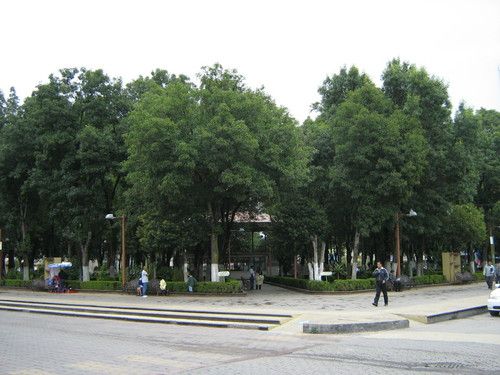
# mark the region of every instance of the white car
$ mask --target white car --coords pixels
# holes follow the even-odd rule
[[[496,284],[496,289],[495,289],[491,292],[487,303],[487,307],[489,311],[492,316],[498,316],[500,313],[500,284]]]

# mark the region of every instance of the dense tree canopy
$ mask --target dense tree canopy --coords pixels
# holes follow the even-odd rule
[[[110,77],[101,70],[65,69],[51,76],[21,103],[13,88],[8,95],[0,92],[0,226],[5,241],[0,263],[8,256],[10,270],[21,265],[27,279],[36,259],[46,256],[65,256],[79,266],[78,277],[89,280],[88,260],[93,259],[106,266],[108,277],[115,278],[118,258],[119,224],[103,220],[106,213],[127,216],[128,264],[133,275],[134,266],[147,262],[162,267],[186,264],[199,271],[204,263],[211,264],[210,278],[215,281],[234,237],[234,246],[244,248],[242,237],[234,234],[237,213],[271,213],[273,221],[265,236],[284,273],[297,269],[295,262],[303,263],[311,279],[319,280],[327,259],[348,264],[352,278],[376,259],[389,261],[394,253],[394,228],[396,218],[401,218],[402,251],[421,273],[424,259],[440,259],[440,252],[454,249],[470,256],[479,249],[485,258],[488,244],[487,231],[498,236],[500,189],[500,113],[494,110],[469,108],[462,103],[453,115],[446,84],[423,69],[395,58],[386,65],[380,89],[354,65],[326,78],[319,89],[320,99],[313,107],[318,117],[299,124],[262,89],[251,89],[239,73],[216,65],[203,68],[195,79],[159,69],[124,85],[120,79]],[[411,219],[403,214],[412,208],[419,214]]]

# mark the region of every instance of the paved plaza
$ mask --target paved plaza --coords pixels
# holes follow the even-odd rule
[[[144,299],[131,295],[116,293],[96,293],[52,294],[44,292],[28,292],[24,290],[14,290],[0,289],[0,298],[6,298],[15,297],[48,301],[59,301],[81,303],[94,303],[156,307],[178,307],[201,308],[210,307],[214,309],[233,310],[261,310],[283,312],[354,312],[368,311],[378,313],[382,311],[389,312],[395,312],[408,307],[417,307],[425,305],[453,303],[459,301],[473,299],[485,304],[489,294],[485,283],[473,283],[473,284],[416,288],[397,293],[389,291],[389,306],[376,309],[372,306],[374,291],[340,294],[311,294],[297,292],[266,284],[259,290],[249,291],[246,295],[236,296],[205,296],[184,294],[180,295],[157,296],[151,295]]]

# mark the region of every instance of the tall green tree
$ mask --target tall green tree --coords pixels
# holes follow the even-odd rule
[[[31,175],[35,162],[35,130],[28,114],[18,106],[18,100],[14,90],[11,90],[11,94],[5,106],[4,125],[1,129],[0,146],[0,193],[3,209],[3,216],[6,226],[9,230],[11,239],[10,246],[14,246],[17,251],[17,256],[23,261],[23,277],[26,281],[29,277],[30,262],[32,263],[33,255],[32,238],[35,231],[37,213],[40,202],[31,180]],[[13,256],[9,263],[9,267],[13,267]]]
[[[453,134],[454,142],[450,158],[454,163],[454,168],[450,170],[450,176],[455,182],[453,188],[455,192],[452,197],[453,201],[457,203],[465,203],[472,202],[476,195],[480,176],[480,171],[481,167],[484,163],[484,153],[482,145],[482,136],[479,121],[472,108],[468,108],[461,102],[453,122]]]
[[[459,155],[454,148],[454,143],[451,116],[451,106],[446,85],[439,79],[428,74],[426,70],[398,59],[392,59],[388,64],[382,76],[384,93],[400,111],[417,119],[422,129],[428,145],[425,162],[425,168],[419,185],[415,187],[414,192],[408,204],[418,213],[417,217],[402,223],[403,232],[410,234],[413,243],[412,250],[416,254],[419,270],[422,270],[422,259],[424,253],[428,254],[438,250],[443,228],[443,221],[450,206],[455,200],[457,193],[453,186],[461,182],[461,175],[457,170],[457,164],[452,155]]]
[[[479,167],[479,180],[475,202],[478,206],[484,209],[486,219],[489,231],[492,234],[499,231],[497,227],[500,223],[496,218],[494,208],[500,200],[500,112],[492,110],[481,109],[475,113],[480,127],[480,145],[478,148],[481,158],[481,163]]]
[[[465,204],[453,205],[446,219],[446,228],[445,232],[449,242],[453,249],[460,251],[464,250],[468,252],[469,256],[470,272],[475,273],[474,256],[474,247],[483,243],[486,236],[486,228],[483,211],[475,206],[471,203]]]
[[[414,187],[418,185],[425,163],[426,143],[418,120],[398,110],[394,111],[392,105],[380,90],[370,83],[348,95],[347,100],[340,105],[333,119],[333,136],[335,144],[335,156],[330,170],[331,178],[331,185],[343,191],[348,200],[352,221],[355,231],[353,251],[352,278],[356,278],[357,261],[360,236],[366,237],[371,233],[380,231],[384,223],[394,217],[408,202]]]
[[[339,73],[326,78],[318,90],[318,92],[321,96],[321,100],[313,105],[313,109],[319,112],[319,116],[322,120],[333,115],[341,104],[346,100],[349,93],[358,89],[371,81],[366,74],[360,72],[356,66],[351,66],[348,71],[346,67],[342,68]]]
[[[40,86],[24,105],[25,116],[35,130],[35,165],[30,176],[31,181],[43,202],[47,218],[44,225],[50,227],[49,232],[56,233],[61,241],[68,243],[68,248],[77,247],[81,259],[83,280],[89,280],[88,262],[89,258],[89,248],[92,240],[96,240],[105,224],[104,215],[113,211],[115,194],[123,176],[119,165],[125,158],[125,152],[121,120],[128,112],[129,102],[122,89],[121,81],[111,79],[100,70],[92,71],[73,69],[63,69],[58,76],[52,74],[48,83]],[[114,264],[114,255],[107,264]]]
[[[243,77],[233,71],[224,70],[219,64],[201,71],[199,89],[182,81],[169,84],[166,88],[158,87],[145,95],[129,118],[131,129],[127,139],[130,156],[127,165],[131,184],[135,186],[140,183],[147,194],[157,194],[165,198],[166,203],[173,200],[192,200],[204,212],[209,221],[211,244],[211,277],[213,281],[218,280],[219,250],[219,235],[228,238],[237,211],[254,211],[274,197],[279,186],[285,181],[304,174],[305,166],[298,129],[295,122],[283,109],[276,106],[269,97],[259,90],[251,90],[244,85]],[[144,149],[143,144],[148,144],[148,150]]]

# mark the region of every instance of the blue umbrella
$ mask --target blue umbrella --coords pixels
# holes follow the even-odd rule
[[[49,263],[48,268],[59,268],[63,269],[66,268],[70,268],[72,267],[72,263],[70,262],[62,262],[60,263],[56,263],[50,264]]]

